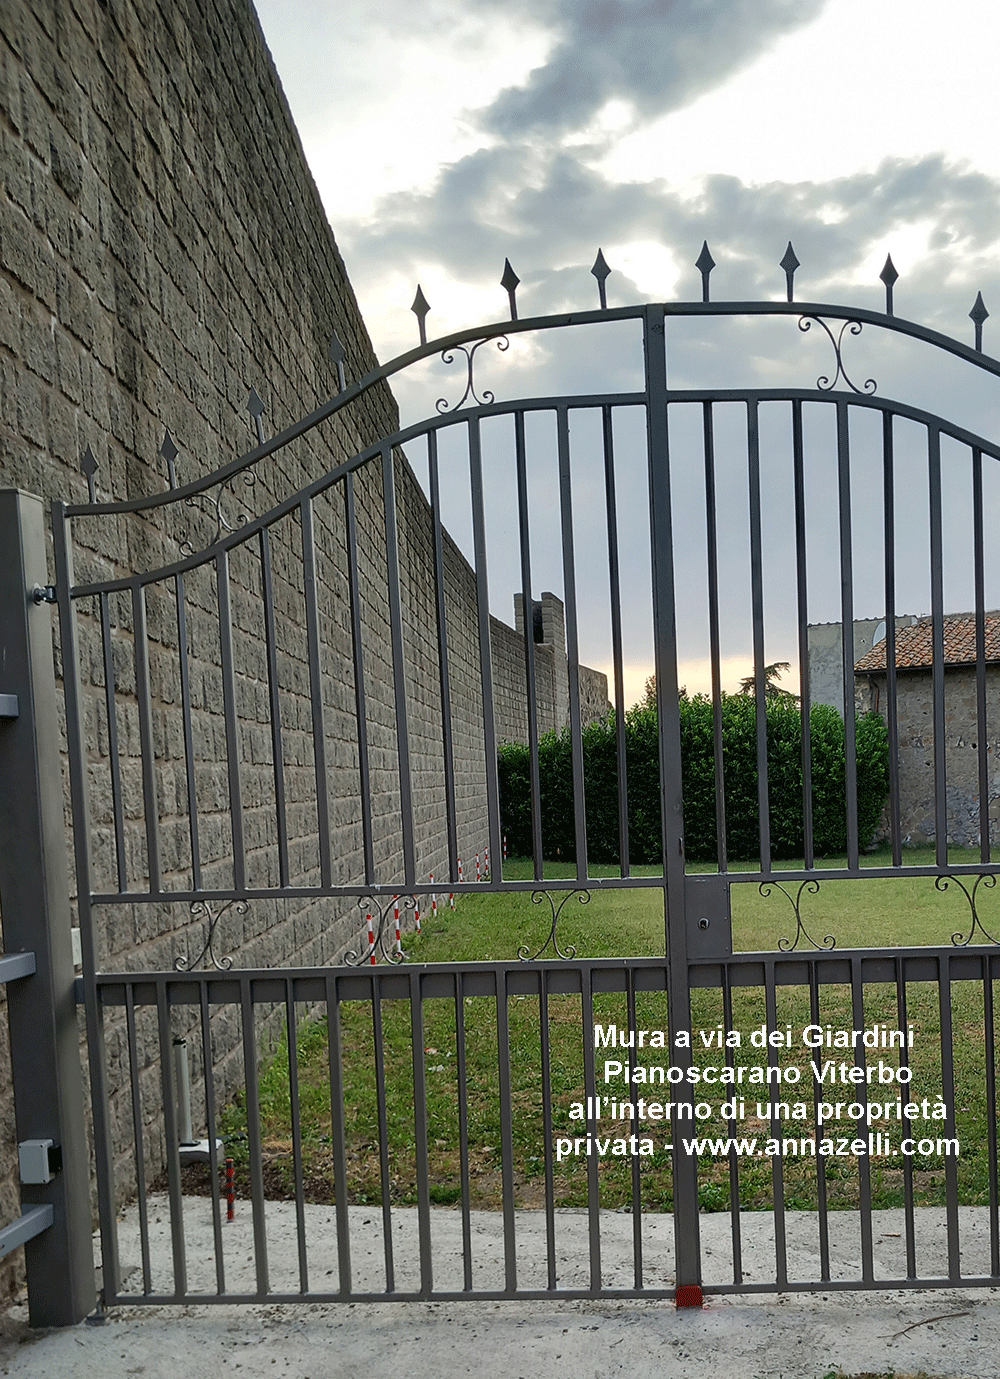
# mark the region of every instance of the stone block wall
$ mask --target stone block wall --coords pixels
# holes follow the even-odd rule
[[[303,417],[338,390],[337,372],[327,352],[334,331],[343,344],[349,382],[374,367],[373,351],[255,16],[247,0],[27,0],[0,10],[0,484],[71,502],[87,498],[79,457],[89,445],[97,459],[97,496],[120,501],[167,489],[164,427],[176,442],[179,483],[209,473],[256,443],[246,403],[252,387],[262,397],[267,436]],[[155,815],[164,884],[190,886],[193,865],[185,746],[181,729],[179,609],[185,615],[201,884],[232,885],[229,759],[223,722],[217,575],[214,562],[185,576],[182,595],[172,577],[149,588],[145,604],[157,799],[143,799],[134,611],[124,595],[108,599],[108,655],[114,667],[115,711],[109,720],[99,609],[80,607],[81,675],[90,773],[95,884],[116,890],[119,854],[132,884],[149,874],[146,809]],[[430,516],[423,493],[397,451],[395,482],[417,859],[420,874],[444,869],[443,774]],[[343,486],[314,503],[316,611],[334,882],[363,875]],[[302,528],[295,512],[272,531],[271,550],[291,873],[305,885],[321,874]],[[381,879],[399,875],[399,782],[389,626],[383,474],[377,461],[355,477],[367,718],[371,753],[375,863]],[[274,776],[259,546],[251,542],[229,556],[239,775],[248,881],[266,886],[277,878]],[[461,848],[472,854],[485,839],[482,713],[474,576],[455,545],[447,541],[444,560]],[[217,947],[242,967],[330,962],[360,929],[354,905],[316,901],[258,903],[222,916]],[[257,465],[254,486],[239,482],[224,497],[230,520],[268,508],[398,426],[390,389],[378,385],[315,432]],[[155,569],[213,540],[215,511],[176,503],[138,516],[81,520],[73,526],[79,581]],[[104,967],[169,969],[178,953],[198,954],[204,925],[181,905],[102,906],[96,917]],[[119,1191],[129,1194],[133,1170],[123,1027],[110,1021],[108,1045]],[[164,1154],[155,1043],[141,1020],[143,1126],[152,1174]],[[0,1216],[12,1219],[18,1200],[6,1050],[0,1056]],[[224,1010],[212,1021],[220,1096],[241,1085],[239,1018]],[[112,807],[113,755],[119,764],[122,813],[120,850]],[[20,1257],[7,1264],[1,1287],[14,1286]],[[198,1052],[192,1043],[197,1102]]]

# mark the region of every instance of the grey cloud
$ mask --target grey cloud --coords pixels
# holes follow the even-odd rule
[[[485,127],[506,137],[557,133],[582,128],[610,99],[619,98],[629,102],[641,118],[653,118],[679,108],[752,62],[781,34],[803,26],[819,14],[826,0],[633,0],[557,0],[541,9],[541,15],[554,26],[559,36],[545,64],[532,72],[524,85],[505,89],[480,117]]]
[[[942,278],[957,290],[968,282],[987,294],[997,275],[978,281],[980,255],[996,240],[1000,214],[1000,181],[938,157],[884,160],[876,169],[825,182],[746,184],[733,176],[709,175],[696,198],[682,196],[661,181],[612,183],[582,161],[575,151],[505,145],[477,152],[447,168],[429,194],[408,193],[387,198],[366,225],[340,227],[354,273],[363,275],[378,266],[439,263],[443,272],[480,283],[499,275],[507,255],[524,282],[519,294],[526,311],[560,310],[589,304],[595,292],[588,271],[598,244],[653,240],[668,248],[682,267],[679,295],[697,295],[700,281],[693,264],[703,239],[708,239],[718,266],[713,277],[713,295],[740,299],[777,295],[785,284],[777,264],[790,237],[802,264],[797,277],[797,295],[816,300],[854,277],[858,263],[880,243],[891,247],[893,231],[918,221],[931,222],[928,255],[896,292],[935,313],[942,311]],[[609,280],[609,295],[621,302],[623,286],[617,274]],[[584,300],[569,301],[569,281],[579,281]],[[876,305],[882,286],[873,280],[871,305]],[[579,263],[580,274],[553,273]],[[854,286],[850,299],[865,304]]]

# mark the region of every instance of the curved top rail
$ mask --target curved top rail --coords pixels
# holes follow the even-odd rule
[[[63,512],[67,518],[142,511],[170,504],[202,492],[228,480],[300,438],[378,384],[422,360],[473,341],[484,341],[513,334],[641,318],[650,310],[663,312],[665,317],[778,315],[835,319],[879,326],[933,345],[999,378],[1000,361],[943,333],[885,312],[825,303],[770,301],[661,303],[567,313],[490,323],[476,328],[458,331],[407,351],[364,375],[361,379],[267,441],[203,477],[160,493],[124,501],[64,505]],[[486,409],[492,415],[501,404],[489,404]]]
[[[426,418],[377,441],[314,480],[266,512],[246,522],[202,550],[151,571],[73,586],[68,595],[72,598],[127,591],[193,570],[245,541],[332,486],[380,454],[427,433],[490,416],[501,416],[519,411],[570,410],[610,406],[640,406],[647,401],[644,393],[574,395],[521,399],[481,405]],[[1000,463],[1000,443],[994,443],[921,408],[879,396],[814,389],[736,388],[667,390],[667,398],[671,403],[800,401],[860,407],[890,413],[932,428],[962,444],[975,448]],[[57,502],[52,505],[60,520],[79,511]]]

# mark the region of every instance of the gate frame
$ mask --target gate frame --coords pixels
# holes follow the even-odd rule
[[[1,1247],[4,1255],[24,1239],[31,1327],[73,1325],[94,1310],[96,1299],[90,1195],[89,1145],[85,1123],[71,928],[64,805],[50,611],[48,607],[43,511],[40,499],[16,490],[0,490],[0,691],[17,699],[0,725],[0,893],[5,953],[34,956],[31,974],[9,979],[7,998],[17,1140],[51,1142],[61,1153],[61,1165],[48,1183],[21,1183],[22,1215]]]
[[[671,1038],[689,1025],[692,969],[723,953],[706,953],[688,928],[693,899],[684,861],[672,534],[667,404],[688,399],[667,387],[666,324],[670,317],[795,315],[823,325],[835,348],[837,375],[820,383],[821,393],[803,389],[751,390],[760,398],[836,400],[843,413],[850,394],[830,393],[843,374],[844,386],[860,394],[843,370],[839,338],[835,342],[823,318],[844,321],[844,327],[871,323],[939,347],[998,377],[1000,362],[982,354],[980,320],[976,320],[976,348],[892,315],[892,284],[886,277],[886,312],[793,301],[790,273],[787,302],[709,302],[708,269],[698,260],[703,276],[703,300],[606,309],[603,279],[599,279],[601,310],[519,320],[511,288],[511,319],[427,342],[421,319],[421,345],[369,373],[312,413],[267,442],[263,440],[250,452],[198,480],[155,495],[119,503],[94,501],[91,466],[89,504],[53,504],[57,576],[55,592],[45,588],[44,551],[38,500],[0,492],[0,543],[9,529],[31,544],[12,589],[0,569],[0,639],[19,636],[23,644],[23,665],[11,686],[0,684],[0,691],[16,693],[28,707],[14,726],[0,727],[0,769],[9,747],[18,751],[15,779],[28,781],[25,794],[0,800],[0,824],[7,838],[28,836],[28,845],[4,849],[19,862],[34,849],[39,857],[41,886],[29,905],[20,892],[27,869],[20,865],[0,871],[8,948],[26,941],[28,912],[47,916],[37,975],[45,982],[54,1022],[52,1037],[39,1042],[30,1019],[31,1001],[12,990],[10,1012],[15,1062],[19,1137],[46,1132],[40,1107],[51,1092],[65,1163],[52,1188],[30,1190],[24,1201],[56,1202],[56,1218],[65,1217],[65,1232],[42,1233],[28,1249],[29,1280],[33,1290],[32,1325],[57,1324],[79,1319],[93,1304],[92,1280],[88,1291],[84,1253],[90,1249],[89,1198],[75,1012],[69,928],[68,890],[62,849],[63,807],[57,750],[58,734],[54,679],[47,646],[48,619],[41,628],[25,595],[38,585],[44,603],[58,598],[61,616],[67,719],[81,933],[85,959],[83,983],[94,1105],[106,1108],[107,1085],[91,915],[92,905],[149,898],[132,893],[119,897],[91,894],[89,828],[73,599],[72,548],[66,521],[74,516],[134,512],[191,498],[227,482],[327,419],[372,387],[417,361],[459,347],[468,358],[469,382],[459,408],[473,389],[472,355],[480,344],[516,333],[610,321],[641,320],[646,391],[640,394],[533,400],[531,406],[597,406],[641,401],[646,409],[654,620],[662,800],[663,877],[648,882],[664,892]],[[700,1305],[701,1283],[697,1158],[674,1152],[674,1222],[677,1304]],[[118,1265],[113,1228],[113,1147],[99,1133],[97,1179],[106,1268],[117,1279]],[[378,441],[335,472],[345,474],[362,463],[382,461],[388,467],[391,447],[430,429],[428,421]],[[491,890],[567,890],[588,883],[585,859],[576,879],[560,883],[491,883]],[[42,1279],[53,1267],[68,1287],[57,1317],[43,1321],[42,1300],[56,1296]],[[490,658],[486,593],[480,582],[478,607],[485,696]],[[495,775],[488,765],[489,827],[495,855],[499,856]],[[939,837],[939,865],[921,874],[981,873],[985,866],[947,868],[947,840]],[[480,493],[473,507],[477,573],[486,544]],[[713,389],[692,394],[690,399],[743,400],[747,389]],[[577,751],[580,727],[578,707],[573,717],[575,769],[580,758],[577,806],[582,802],[582,757]],[[340,893],[378,896],[396,888],[381,885],[339,888]],[[408,875],[405,890],[418,894],[429,890]],[[167,1137],[172,1140],[172,1097],[165,1107]],[[26,1060],[30,1052],[49,1061],[41,1071]],[[394,667],[402,645],[394,624]],[[219,899],[231,892],[197,891],[197,895]],[[336,888],[322,887],[297,894],[332,894]],[[396,699],[406,693],[397,667]],[[233,897],[250,895],[244,884],[233,887]],[[295,887],[279,887],[273,894],[296,894]],[[171,1159],[170,1178],[176,1187],[178,1169]],[[466,410],[489,416],[490,405]],[[175,902],[191,899],[183,892],[169,895]],[[19,608],[30,613],[18,630]],[[844,645],[845,688],[848,674],[848,649]],[[679,1062],[691,1057],[679,1048],[674,1053]],[[917,411],[896,406],[895,414]],[[473,889],[468,883],[453,888],[460,891]],[[496,409],[507,412],[526,402]],[[757,666],[758,694],[763,669]],[[172,1088],[168,1067],[164,1086]]]

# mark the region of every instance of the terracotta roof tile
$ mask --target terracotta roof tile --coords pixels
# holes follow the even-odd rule
[[[899,628],[896,633],[896,669],[929,668],[933,662],[932,642],[933,630],[932,618],[926,617],[909,627]],[[944,660],[946,665],[974,664],[976,660],[976,631],[974,615],[961,615],[944,619]],[[985,655],[987,663],[1000,661],[1000,612],[992,612],[985,616]],[[885,671],[887,664],[886,643],[884,639],[864,656],[855,667],[857,672]]]

